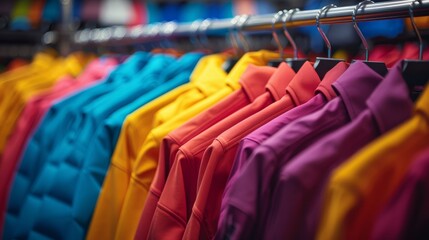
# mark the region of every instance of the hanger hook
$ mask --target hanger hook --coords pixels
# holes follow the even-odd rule
[[[251,16],[244,14],[239,17],[237,25],[237,33],[241,43],[245,52],[249,52],[250,50],[250,46],[245,37],[243,33],[243,28],[245,24]]]
[[[419,2],[419,5],[423,4],[421,0],[415,0],[411,2],[409,8],[409,14],[413,29],[414,29],[415,33],[417,36],[419,40],[419,60],[422,60],[423,58],[423,41],[420,32],[417,27],[416,22],[415,24],[414,13],[414,6],[415,2]]]
[[[235,17],[231,19],[231,26],[229,30],[230,30],[229,36],[230,42],[234,50],[236,55],[239,55],[239,48],[238,41],[235,35],[235,33],[237,30],[238,18],[239,20],[240,16],[235,16]]]
[[[192,44],[195,44],[196,48],[198,48],[202,47],[202,44],[198,36],[199,30],[202,24],[202,21],[200,20],[196,20],[191,23],[192,34],[190,36],[190,40]]]
[[[321,15],[325,12],[327,13],[330,8],[337,7],[335,4],[330,4],[326,6],[325,6],[321,9],[319,11],[317,15],[316,16],[316,25],[317,29],[325,42],[326,45],[328,49],[328,58],[331,58],[331,44],[329,40],[323,30],[321,29],[320,24],[320,19]]]
[[[373,1],[369,0],[365,0],[357,4],[353,11],[352,16],[353,25],[356,31],[356,32],[361,40],[365,50],[365,61],[368,61],[369,57],[369,50],[368,43],[360,29],[357,23],[356,18],[357,13],[361,7],[366,7],[364,6],[370,3],[374,3]]]
[[[208,38],[207,33],[208,29],[210,26],[212,22],[211,21],[208,17],[207,19],[203,20],[200,25],[198,31],[198,35],[200,39],[200,43],[201,43],[203,47],[207,47],[208,49]]]
[[[292,46],[294,53],[294,57],[292,58],[297,59],[298,57],[298,49],[296,44],[294,40],[287,29],[287,22],[290,20],[294,13],[295,13],[300,10],[297,8],[293,8],[295,9],[291,9],[285,13],[283,20],[283,28],[284,34]]]
[[[272,24],[272,34],[273,38],[275,41],[277,45],[280,56],[281,59],[284,60],[284,49],[281,43],[275,28],[275,24],[276,24],[279,18],[281,18],[286,11],[287,10],[282,10],[273,15]]]

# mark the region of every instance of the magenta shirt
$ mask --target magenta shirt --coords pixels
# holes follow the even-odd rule
[[[366,107],[365,101],[382,79],[382,77],[370,69],[367,65],[359,61],[350,66],[333,85],[339,96],[329,102],[320,110],[290,123],[284,127],[254,150],[253,154],[228,190],[224,194],[221,211],[221,218],[219,222],[217,237],[219,239],[227,238],[232,239],[262,239],[271,200],[272,192],[276,183],[280,168],[288,163],[291,158],[324,136],[346,124],[357,117]],[[288,227],[285,223],[282,228]]]
[[[307,102],[292,109],[275,118],[266,124],[251,133],[241,140],[233,165],[225,191],[229,189],[230,185],[234,184],[235,180],[242,168],[247,162],[253,152],[259,145],[289,123],[296,119],[321,109],[327,102],[338,96],[331,85],[345,72],[349,65],[350,64],[344,62],[340,62],[332,69],[325,74],[325,76],[315,91],[315,96]]]
[[[395,194],[390,200],[386,207],[378,217],[375,224],[371,238],[376,240],[381,239],[399,240],[402,239],[429,239],[429,230],[428,226],[429,218],[429,144],[426,149],[419,154],[417,158],[413,161],[407,174]]]
[[[381,83],[376,88],[366,102],[367,108],[350,123],[319,140],[299,154],[282,167],[273,195],[264,236],[268,239],[280,238],[295,239],[314,239],[318,225],[322,208],[323,191],[333,169],[345,161],[360,149],[382,134],[390,130],[403,122],[411,116],[413,107],[405,80],[401,76],[402,64],[396,64]]]
[[[35,96],[28,101],[16,124],[14,129],[6,144],[4,152],[0,157],[0,227],[3,226],[4,215],[7,202],[12,181],[14,177],[16,168],[19,162],[28,140],[35,130],[46,112],[54,102],[99,81],[105,77],[117,64],[116,60],[109,58],[99,60],[95,60],[90,63],[85,70],[77,79],[67,76],[58,81],[52,89],[39,95]]]

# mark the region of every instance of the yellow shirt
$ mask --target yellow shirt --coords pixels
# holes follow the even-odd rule
[[[0,74],[0,107],[3,100],[8,98],[9,92],[8,91],[15,82],[21,79],[29,77],[47,70],[51,66],[55,59],[53,53],[47,52],[43,52],[35,55],[31,64],[23,67]]]
[[[328,187],[325,193],[325,198],[322,215],[317,237],[319,239],[370,239],[372,228],[378,214],[387,203],[392,196],[404,177],[412,160],[415,159],[415,155],[427,145],[429,137],[429,87],[427,87],[417,103],[413,117],[402,125],[376,140],[352,157],[349,161],[338,167],[331,177]]]
[[[122,207],[127,191],[132,169],[140,147],[151,129],[172,118],[180,111],[184,110],[212,94],[222,87],[225,83],[226,74],[221,67],[226,58],[226,55],[220,54],[205,56],[198,63],[192,74],[190,82],[173,90],[149,103],[127,117],[124,123],[113,155],[111,160],[111,164],[103,184],[102,190],[98,199],[87,237],[89,239],[108,239],[112,238],[116,235],[122,239],[132,239],[137,226],[138,220],[134,225],[130,224],[126,233],[116,234]]]
[[[7,93],[0,106],[0,126],[0,153],[1,153],[8,138],[18,118],[26,103],[32,96],[48,89],[54,85],[59,78],[67,74],[78,75],[83,70],[84,66],[88,63],[89,59],[82,54],[72,54],[67,59],[55,60],[49,68],[36,74],[20,79],[8,82],[10,83],[3,86],[8,86],[8,89],[4,89]]]
[[[278,54],[262,50],[264,51],[253,52],[245,54],[236,64],[227,77],[221,89],[207,98],[187,109],[168,121],[150,131],[150,132],[142,145],[136,161],[133,167],[128,188],[119,220],[116,237],[125,239],[135,233],[146,198],[156,170],[159,154],[160,145],[162,138],[166,136],[169,132],[175,129],[193,117],[212,106],[236,90],[240,88],[239,79],[249,64],[259,65],[266,65],[269,60],[278,59]],[[205,77],[209,77],[212,73],[208,73]]]

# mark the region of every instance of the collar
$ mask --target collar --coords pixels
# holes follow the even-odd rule
[[[357,61],[350,65],[350,66],[333,84],[334,89],[342,99],[347,109],[349,115],[351,119],[355,118],[360,113],[367,108],[366,101],[371,94],[383,78],[364,63],[361,61]]]
[[[405,81],[402,76],[402,62],[400,62],[390,69],[388,73],[384,79],[376,88],[366,102],[368,107],[374,115],[379,126],[382,132],[386,132],[396,126],[408,119],[412,115],[413,103],[409,97],[408,88]]]
[[[266,88],[271,94],[275,100],[276,101],[278,100],[285,95],[286,92],[284,90],[289,84],[293,78],[294,78],[295,74],[294,70],[287,64],[283,61],[278,67],[269,80],[266,86]]]
[[[143,52],[135,52],[130,56],[122,63],[117,66],[109,75],[106,80],[107,82],[126,81],[130,78],[130,75],[134,76],[141,70],[142,70],[153,56],[151,53]]]
[[[169,65],[168,66],[160,75],[161,78],[166,79],[172,79],[178,75],[184,72],[189,72],[189,76],[193,70],[200,59],[203,55],[202,53],[194,52],[189,52],[176,59],[176,58],[169,55],[165,55],[172,57],[174,63]]]
[[[222,68],[222,64],[223,64],[226,58],[225,54],[214,54],[205,57],[200,60],[195,68],[192,73],[190,78],[190,82],[194,84],[204,95],[208,96],[215,92],[223,86],[225,85],[225,81],[227,74]]]
[[[42,67],[51,66],[55,59],[55,53],[52,51],[47,51],[45,52],[41,52],[36,54],[31,64],[33,65],[31,66]]]
[[[320,83],[320,79],[312,64],[308,61],[304,63],[304,64],[296,74],[289,84],[286,89],[286,93],[291,97],[293,101],[296,106],[302,104],[306,102],[314,96],[314,91]]]
[[[276,70],[276,68],[267,66],[256,66],[251,63],[241,77],[239,82],[241,85],[243,90],[252,102],[259,96],[265,92],[265,87],[273,74]]]
[[[315,91],[315,94],[321,93],[328,101],[336,97],[337,95],[332,86],[333,83],[346,71],[349,66],[349,64],[344,62],[339,62],[336,66],[326,73],[323,79],[319,84]]]
[[[239,80],[241,76],[247,68],[249,64],[253,64],[258,66],[262,66],[267,65],[267,63],[271,60],[279,58],[279,54],[271,51],[263,50],[259,50],[261,51],[251,52],[247,53],[243,55],[235,65],[228,75],[226,81],[227,85],[233,89],[234,90],[236,90],[240,88]]]
[[[96,79],[100,79],[106,76],[106,73],[109,72],[117,66],[118,62],[115,58],[109,57],[101,57],[90,62],[87,66],[84,71],[79,77],[77,80],[82,80],[87,78]]]
[[[88,61],[92,60],[94,58],[91,56],[85,56],[82,52],[79,52],[68,55],[64,60],[65,71],[75,77],[79,75],[83,70],[83,68],[87,65]]]

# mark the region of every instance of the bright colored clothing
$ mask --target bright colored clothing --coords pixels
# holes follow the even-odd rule
[[[231,114],[187,142],[179,150],[172,166],[156,208],[153,217],[149,233],[149,238],[167,237],[168,238],[180,238],[183,234],[185,227],[182,223],[186,223],[189,218],[189,214],[196,195],[196,184],[198,176],[198,164],[192,164],[202,158],[205,147],[209,145],[208,141],[213,140],[212,134],[205,135],[204,133],[208,131],[213,132],[210,130],[223,122],[222,126],[226,128],[233,125],[242,119],[265,107],[274,101],[278,93],[282,94],[279,89],[284,89],[294,74],[292,69],[287,66],[279,71],[284,74],[273,75],[275,69],[271,67],[259,67],[259,74],[244,74],[243,77],[257,77],[250,81],[259,81],[267,83],[265,88],[266,90],[251,103]],[[171,220],[171,215],[177,213],[180,217],[180,225]],[[181,189],[180,193],[176,195],[174,203],[169,198],[176,192],[177,194],[177,189]],[[276,93],[272,93],[267,86],[272,86]],[[167,209],[167,213],[163,213],[164,205]],[[231,101],[229,107],[236,106]],[[250,89],[254,88],[256,85],[249,85]],[[285,78],[279,78],[280,75]],[[200,138],[201,134],[205,136]]]
[[[281,167],[286,165],[298,153],[332,131],[348,123],[366,108],[365,101],[383,78],[373,71],[362,62],[355,62],[332,84],[339,96],[329,102],[320,110],[311,114],[290,122],[256,148],[246,165],[236,178],[234,183],[225,194],[222,220],[219,224],[219,232],[216,238],[221,239],[227,237],[233,239],[244,239],[248,238],[263,239],[264,227],[266,223],[272,200],[272,193]],[[286,225],[281,229],[286,229]]]
[[[398,188],[416,154],[426,146],[429,133],[429,104],[429,88],[426,88],[416,105],[413,117],[403,124],[370,144],[336,169],[330,179],[326,189],[322,215],[317,237],[319,239],[369,239],[375,223],[377,215],[381,213],[382,209],[388,202]]]
[[[320,82],[320,80],[311,63],[307,61],[291,80],[280,89],[285,89],[282,95],[275,99],[276,101],[248,116],[235,124],[218,132],[210,145],[205,149],[199,169],[197,185],[198,193],[194,202],[191,215],[184,234],[184,238],[193,239],[191,238],[211,239],[215,236],[219,217],[222,194],[225,187],[240,140],[245,136],[268,121],[293,108],[306,102],[314,96],[314,92]],[[279,72],[283,68],[291,68],[285,63],[281,63],[278,70]],[[277,77],[284,81],[286,74],[273,75],[273,78]]]
[[[40,122],[43,116],[53,103],[60,98],[72,93],[98,81],[105,77],[117,63],[114,59],[94,60],[76,80],[70,76],[66,77],[61,80],[49,91],[34,97],[27,103],[24,110],[21,115],[11,136],[6,145],[5,150],[0,160],[0,196],[1,222],[0,226],[3,226],[4,215],[12,179],[14,176],[17,163],[18,164],[27,141],[34,131]]]
[[[238,176],[242,168],[247,163],[255,149],[266,140],[292,121],[301,117],[307,115],[320,109],[329,101],[335,98],[337,94],[332,87],[332,83],[336,81],[344,72],[348,67],[348,63],[340,62],[332,69],[326,73],[322,81],[316,89],[315,93],[316,95],[306,103],[286,112],[270,121],[254,131],[241,140],[239,147],[237,151],[237,156],[234,161],[233,167],[230,174],[226,189],[228,189],[228,186],[234,184],[234,179],[237,174]]]
[[[427,219],[429,219],[429,146],[429,144],[413,161],[407,173],[400,186],[378,217],[374,226],[371,239],[390,239],[394,240],[407,239],[429,239],[429,230],[427,227]]]
[[[0,107],[0,115],[3,116],[0,120],[0,154],[3,150],[4,146],[12,131],[19,116],[24,108],[27,101],[33,96],[50,89],[56,82],[59,78],[67,74],[71,74],[73,76],[77,76],[83,69],[86,65],[89,59],[82,54],[69,55],[68,59],[56,60],[48,71],[38,72],[40,73],[13,82],[11,86],[5,89],[7,98],[5,98]]]
[[[145,202],[158,163],[160,144],[163,137],[193,117],[214,105],[222,99],[226,97],[234,91],[240,88],[239,80],[243,73],[250,64],[259,65],[266,65],[269,60],[277,58],[278,54],[271,52],[262,50],[257,52],[251,52],[246,54],[238,61],[225,80],[225,85],[214,94],[183,112],[179,114],[169,121],[152,130],[147,137],[139,154],[131,176],[130,184],[124,206],[129,206],[126,211],[134,211],[131,206],[139,205]],[[147,235],[148,226],[144,225],[143,235]]]
[[[398,64],[390,70],[388,74],[366,100],[366,109],[362,112],[348,124],[318,140],[309,147],[303,150],[286,165],[282,167],[275,186],[265,231],[264,239],[283,238],[293,239],[295,238],[314,239],[316,234],[322,207],[323,191],[332,171],[351,156],[376,138],[389,131],[409,118],[412,112],[412,102],[409,96],[408,89],[405,81],[401,76],[402,65]]]
[[[33,220],[36,216],[28,210],[36,210],[41,198],[28,197],[37,193],[41,194],[48,186],[44,184],[37,184],[36,180],[41,173],[42,169],[49,170],[47,164],[49,156],[55,151],[59,151],[59,157],[63,153],[60,144],[69,143],[66,137],[75,129],[74,125],[80,123],[83,108],[93,101],[127,83],[140,80],[134,77],[148,62],[152,55],[147,53],[137,52],[128,58],[126,62],[120,65],[101,83],[74,94],[53,105],[45,115],[42,121],[34,134],[28,142],[26,149],[15,177],[9,199],[8,208],[3,235],[6,239],[21,235],[24,236],[28,234],[28,229],[32,228]],[[27,210],[28,216],[20,213]],[[28,209],[23,208],[24,204],[29,205]],[[19,220],[24,223],[18,224]]]
[[[121,211],[131,175],[131,171],[136,159],[139,148],[152,128],[169,119],[174,117],[178,111],[183,111],[197,102],[213,93],[222,84],[222,80],[226,75],[221,67],[225,59],[225,55],[211,55],[201,59],[196,67],[193,71],[190,82],[175,89],[147,104],[128,116],[123,124],[121,132],[112,157],[110,167],[105,178],[88,233],[87,239],[113,239],[116,235],[120,239],[130,239],[134,237],[141,211],[137,205],[134,209],[137,214],[131,216],[127,216],[127,224],[121,227],[126,229],[119,231],[118,223],[121,216]],[[159,109],[170,108],[172,110],[159,116]]]
[[[158,165],[153,182],[150,188],[149,194],[145,204],[140,223],[141,229],[145,225],[147,230],[150,225],[155,208],[163,189],[169,172],[173,163],[179,147],[200,133],[221,120],[254,101],[260,95],[265,91],[265,84],[275,69],[250,65],[241,77],[240,82],[242,88],[234,92],[223,100],[199,114],[175,130],[171,132],[162,140]],[[141,230],[137,232],[136,238],[140,238]]]

